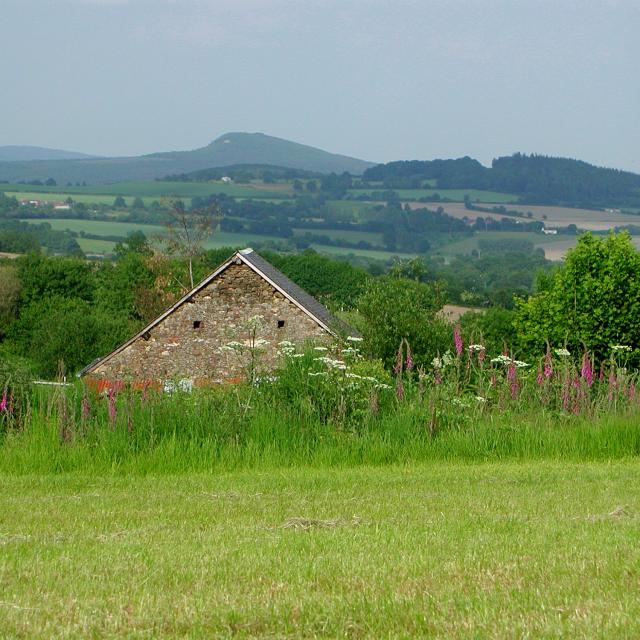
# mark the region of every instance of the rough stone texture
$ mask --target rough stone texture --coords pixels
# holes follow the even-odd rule
[[[253,361],[258,363],[258,371],[272,369],[279,361],[278,342],[286,340],[299,345],[305,342],[325,343],[331,340],[330,334],[249,267],[242,263],[231,265],[189,300],[181,305],[145,334],[87,374],[86,379],[93,383],[122,381],[135,382],[159,382],[169,380],[183,380],[196,385],[238,381],[244,378],[251,363],[251,349],[243,347],[233,349],[226,347],[231,341],[249,345],[256,339],[266,340],[269,344],[259,351]],[[252,333],[249,321],[256,316],[262,316],[261,328]]]

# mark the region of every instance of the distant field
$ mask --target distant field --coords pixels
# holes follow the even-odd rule
[[[27,219],[26,222],[34,223],[46,221],[51,224],[53,229],[68,230],[78,233],[82,231],[93,235],[126,237],[130,233],[136,231],[142,231],[148,239],[167,233],[165,227],[158,225],[149,225],[111,221],[77,220],[58,219],[36,220]],[[247,246],[253,243],[264,243],[269,241],[281,242],[282,238],[271,236],[246,233],[233,233],[216,231],[210,240],[206,242],[205,248],[216,248],[224,246]],[[78,237],[77,239],[82,249],[91,253],[110,253],[113,249],[115,242],[97,239],[87,239]]]
[[[409,259],[414,257],[418,254],[412,253],[392,252],[381,250],[372,250],[353,248],[328,246],[326,245],[312,244],[311,247],[320,253],[330,255],[345,256],[352,255],[379,260],[390,260],[396,257]]]
[[[615,213],[607,213],[603,211],[565,207],[522,205],[508,205],[508,209],[524,213],[531,212],[532,218],[522,218],[523,221],[532,220],[543,221],[547,227],[575,225],[582,229],[593,231],[601,231],[624,225],[640,225],[640,218],[631,214]],[[499,213],[490,213],[473,211],[466,209],[463,203],[443,203],[441,205],[447,214],[457,218],[493,217],[497,219],[509,216]],[[430,204],[425,204],[417,202],[410,202],[410,208],[417,209],[424,207],[433,208]],[[512,218],[516,220],[521,218]]]
[[[373,245],[379,245],[382,241],[382,233],[352,230],[324,229],[315,229],[293,228],[294,236],[303,236],[307,233],[326,236],[332,239],[340,239],[355,243],[363,241],[371,243]]]
[[[326,203],[326,206],[329,212],[333,213],[350,214],[359,219],[366,218],[366,212],[372,210],[379,204],[365,201],[333,200]]]
[[[240,184],[229,184],[218,181],[202,183],[150,181],[122,182],[109,185],[99,185],[83,187],[71,186],[61,186],[53,187],[13,184],[0,185],[0,191],[18,197],[22,193],[29,193],[44,200],[44,194],[56,194],[51,199],[64,199],[70,195],[74,200],[89,202],[99,202],[94,196],[112,196],[105,201],[110,204],[116,196],[145,197],[156,199],[173,196],[189,198],[196,196],[206,196],[216,193],[223,193],[227,195],[236,197],[269,199],[276,198],[282,199],[293,192],[290,184],[281,184],[267,185],[262,183]],[[80,196],[88,196],[86,200],[80,200]]]
[[[64,201],[69,197],[76,202],[81,202],[85,204],[96,204],[113,205],[116,196],[112,195],[82,194],[75,194],[70,192],[56,193],[37,192],[33,191],[30,192],[22,191],[18,192],[8,193],[8,195],[14,196],[19,200],[39,200],[47,202]],[[148,206],[158,198],[144,197],[142,199],[145,205]],[[133,204],[134,197],[125,197],[125,202],[129,205]]]
[[[423,197],[430,197],[437,193],[443,198],[463,202],[466,195],[470,197],[472,201],[477,202],[504,204],[517,201],[518,196],[511,194],[496,192],[471,189],[416,189],[414,190],[402,189],[395,190],[401,200],[406,201],[416,200]],[[355,195],[369,195],[373,193],[374,189],[353,189],[348,192]],[[444,206],[443,203],[434,202],[422,205],[430,207]]]
[[[87,233],[104,236],[117,236],[126,237],[130,232],[139,231],[143,231],[147,237],[158,234],[166,233],[165,227],[158,225],[150,225],[112,221],[83,220],[69,219],[52,219],[36,220],[26,219],[23,221],[34,223],[46,222],[50,224],[53,229],[68,230],[79,233],[83,231]]]
[[[441,247],[431,253],[445,256],[464,255],[468,255],[474,250],[479,250],[479,240],[483,239],[492,240],[507,240],[511,239],[530,240],[533,242],[536,248],[541,248],[545,251],[545,255],[548,259],[557,260],[562,258],[568,247],[575,245],[576,241],[576,236],[547,236],[535,233],[519,232],[478,232],[472,237],[463,239]],[[557,244],[561,248],[559,253],[554,250]]]
[[[115,242],[104,240],[81,238],[77,238],[77,241],[83,252],[87,254],[98,254],[103,255],[112,253],[116,244]]]

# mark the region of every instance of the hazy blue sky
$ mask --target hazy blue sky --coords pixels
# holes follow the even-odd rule
[[[399,0],[0,0],[0,144],[33,144],[107,155],[124,155],[203,146],[227,131],[258,131],[373,161],[470,155],[488,164],[493,157],[519,151],[576,157],[599,164],[640,171],[640,0],[599,1]]]

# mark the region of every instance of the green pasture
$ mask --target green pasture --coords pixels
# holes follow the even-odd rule
[[[141,181],[121,182],[108,185],[96,185],[83,187],[73,186],[58,186],[54,187],[14,184],[0,184],[0,191],[20,198],[22,193],[43,199],[49,193],[51,199],[65,199],[70,196],[76,201],[113,203],[116,196],[150,198],[154,200],[172,196],[188,198],[196,196],[206,196],[216,193],[223,193],[230,196],[262,199],[285,198],[293,192],[291,185],[285,183],[281,184],[266,185],[262,183],[230,184],[219,181],[201,183],[189,182]],[[112,196],[104,200],[96,200],[96,196]]]
[[[0,638],[418,638],[632,638],[640,636],[640,598],[638,594],[640,517],[640,468],[635,460],[594,463],[440,463],[342,469],[299,468],[156,476],[79,474],[0,476],[0,576]]]
[[[113,252],[116,243],[112,241],[95,239],[81,238],[77,238],[77,241],[82,250],[86,254],[108,254]]]
[[[338,239],[345,240],[350,242],[357,243],[362,241],[371,243],[373,245],[380,245],[382,242],[382,233],[364,231],[331,229],[319,229],[293,228],[294,236],[303,236],[308,233],[326,236],[332,239]]]
[[[101,236],[116,236],[124,238],[131,232],[142,231],[149,240],[160,235],[167,234],[164,226],[110,221],[58,219],[34,220],[24,220],[31,223],[44,221],[50,223],[53,229],[62,230],[68,230],[78,233],[83,231],[89,234]],[[247,233],[236,233],[216,231],[205,245],[206,249],[230,246],[244,246],[263,243],[270,241],[281,242],[282,238],[271,236]],[[82,249],[91,253],[108,253],[112,251],[115,243],[107,240],[78,238],[77,239]]]
[[[33,200],[38,199],[46,202],[63,201],[70,197],[73,201],[88,204],[102,204],[110,206],[114,204],[116,196],[108,195],[86,194],[78,194],[67,192],[57,193],[37,192],[33,191],[29,192],[23,191],[18,192],[8,193],[9,196],[14,196],[19,200]],[[146,206],[150,205],[157,198],[144,197],[142,199]],[[130,206],[133,202],[135,197],[125,197],[125,202]]]
[[[115,236],[126,237],[130,232],[140,231],[144,232],[149,239],[154,235],[166,233],[166,229],[161,225],[152,225],[114,221],[91,220],[77,219],[45,219],[39,220],[25,219],[24,221],[31,223],[48,222],[54,230],[68,230],[78,233],[83,232],[96,235],[107,236]]]
[[[479,250],[479,240],[485,239],[494,241],[515,239],[520,240],[531,240],[536,247],[547,247],[552,248],[555,243],[565,243],[568,241],[575,243],[576,237],[563,235],[548,236],[543,234],[524,232],[496,231],[489,231],[487,232],[477,232],[471,237],[466,238],[438,247],[433,253],[449,256],[470,254],[474,250]]]
[[[396,189],[395,191],[400,199],[404,201],[415,201],[423,197],[431,197],[437,193],[444,199],[448,199],[452,201],[464,201],[465,196],[469,196],[473,202],[479,202],[503,204],[517,201],[518,196],[512,194],[472,189]],[[370,189],[350,189],[349,193],[355,195],[365,195],[369,196],[376,190]],[[437,203],[425,203],[425,206],[430,207],[437,206]]]
[[[329,213],[340,214],[346,214],[352,216],[357,219],[367,219],[367,213],[373,210],[377,205],[370,202],[363,201],[343,200],[331,200],[326,203],[326,207]]]
[[[414,257],[418,254],[411,253],[395,252],[391,252],[383,250],[351,248],[352,247],[339,247],[316,244],[311,244],[311,247],[320,253],[342,257],[346,257],[351,255],[360,257],[386,261],[391,260],[395,257],[409,259]]]

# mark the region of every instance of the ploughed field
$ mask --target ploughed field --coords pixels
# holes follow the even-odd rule
[[[0,638],[112,637],[142,638],[281,637],[520,637],[623,638],[640,636],[640,468],[635,460],[610,463],[563,463],[433,464],[345,469],[287,469],[240,471],[221,474],[162,476],[0,476]]]

